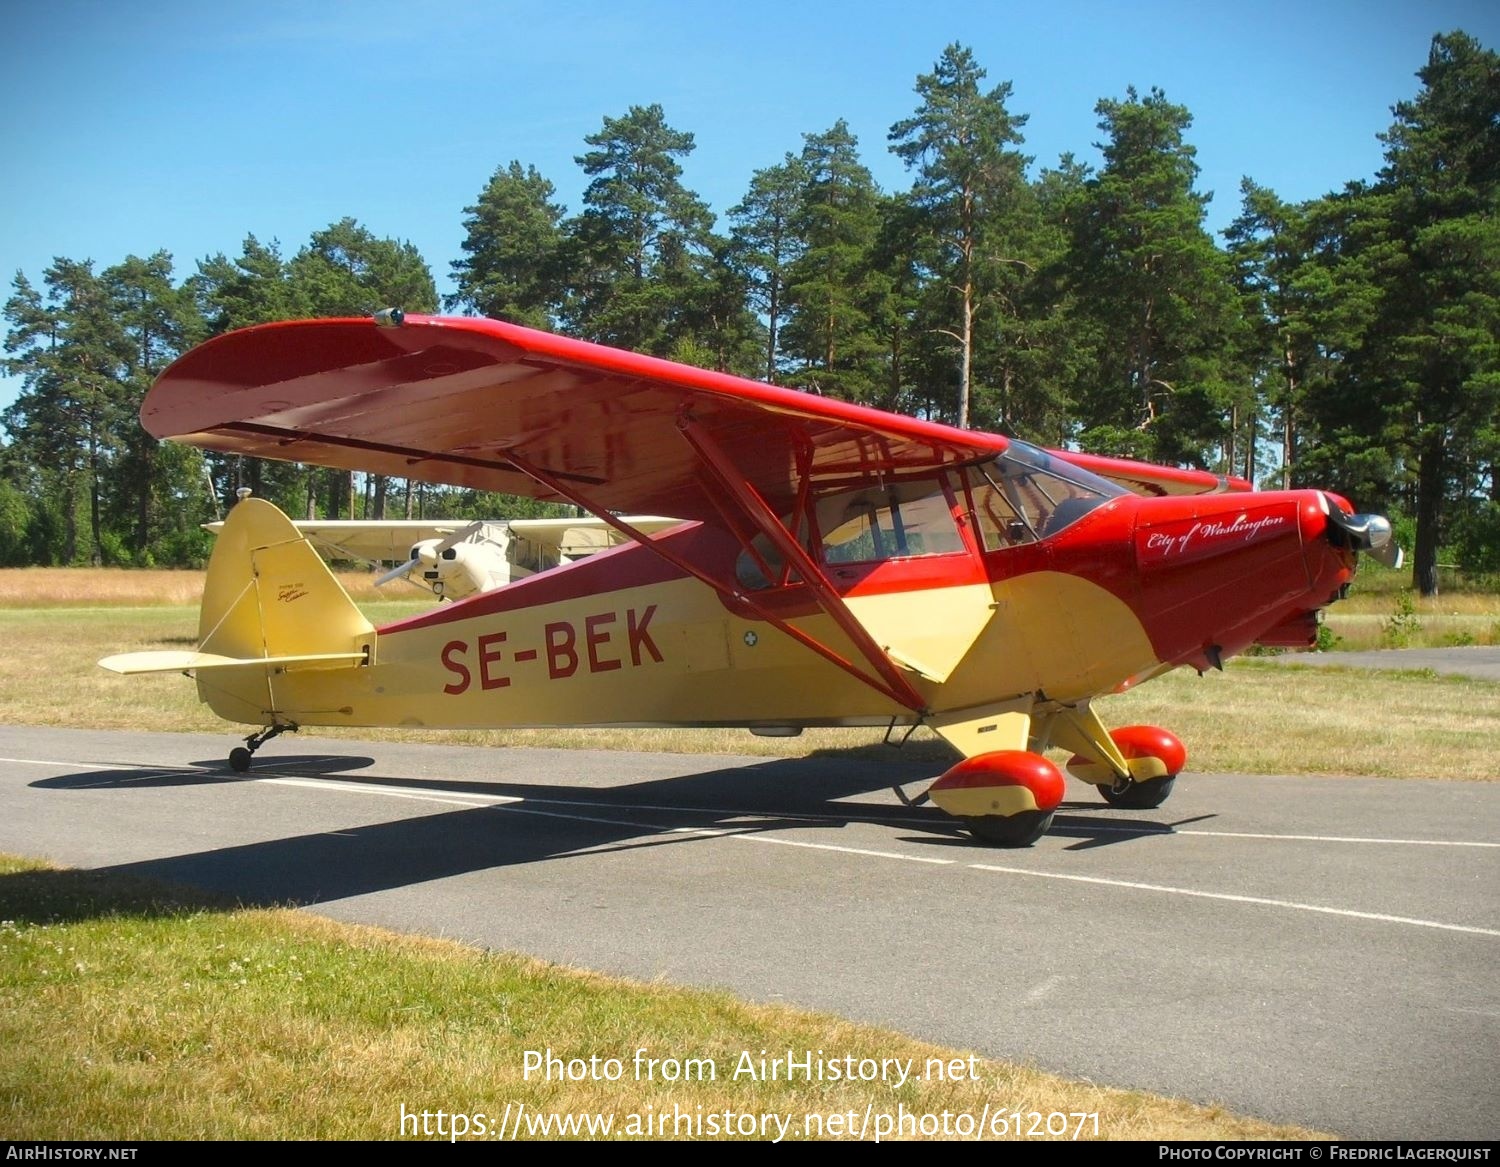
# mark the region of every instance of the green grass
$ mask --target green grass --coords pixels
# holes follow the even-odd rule
[[[1230,661],[1225,672],[1198,675],[1182,669],[1098,705],[1109,723],[1161,724],[1179,735],[1188,746],[1190,770],[1285,774],[1363,775],[1402,778],[1496,779],[1500,744],[1500,685],[1424,671],[1389,671],[1352,668],[1297,668],[1261,658]]]
[[[613,1114],[619,1124],[645,1112],[822,1114],[907,1111],[982,1116],[983,1111],[1098,1112],[1098,1137],[1118,1139],[1312,1138],[1312,1132],[1234,1116],[1224,1110],[1065,1080],[1029,1068],[978,1059],[956,1080],[909,1081],[898,1089],[877,1082],[736,1082],[729,1076],[742,1053],[819,1050],[836,1057],[913,1059],[914,1068],[967,1055],[826,1016],[745,1004],[723,993],[626,982],[514,956],[339,924],[293,911],[242,909],[212,898],[135,879],[54,869],[0,855],[0,1136],[13,1139],[97,1140],[278,1139],[387,1139],[401,1136],[400,1110],[499,1115],[522,1103],[532,1115]],[[525,1073],[525,1052],[550,1050],[563,1060],[618,1057],[625,1068],[619,1081],[549,1082]],[[649,1057],[711,1060],[716,1081],[637,1082],[633,1058],[639,1048]]]

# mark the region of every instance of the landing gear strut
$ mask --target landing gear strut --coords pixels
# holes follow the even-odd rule
[[[292,723],[276,723],[245,738],[246,746],[233,748],[228,755],[228,764],[236,773],[243,773],[249,770],[254,753],[265,743],[285,732],[297,732],[298,726]]]
[[[1114,806],[1127,809],[1153,809],[1161,805],[1172,791],[1176,775],[1138,780],[1121,780],[1112,785],[1099,784],[1097,788],[1105,801]]]

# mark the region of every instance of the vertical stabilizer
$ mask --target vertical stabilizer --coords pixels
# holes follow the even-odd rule
[[[307,657],[322,654],[363,654],[367,662],[374,658],[375,627],[363,616],[316,551],[279,509],[264,500],[245,498],[233,508],[218,535],[208,568],[199,620],[199,652],[247,661],[270,657]],[[276,668],[198,674],[200,698],[229,720],[270,722],[276,718]],[[330,662],[322,667],[349,667],[348,662]],[[320,667],[311,661],[297,667]]]

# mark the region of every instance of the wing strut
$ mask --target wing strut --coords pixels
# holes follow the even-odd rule
[[[885,691],[899,698],[904,705],[919,712],[925,710],[925,702],[853,614],[821,569],[744,476],[736,473],[733,463],[703,426],[685,411],[677,419],[680,430],[714,475],[719,485],[737,501],[752,521],[796,569],[823,609],[849,638],[886,683]]]
[[[551,491],[586,510],[669,563],[737,604],[742,604],[770,624],[872,688],[908,709],[926,714],[926,702],[895,668],[828,585],[827,581],[772,514],[770,531],[751,511],[752,521],[780,546],[776,531],[796,548],[797,556],[788,557],[800,566],[804,561],[810,566],[809,585],[827,612],[847,633],[851,624],[858,634],[850,633],[851,638],[878,671],[874,676],[829,647],[786,621],[737,588],[715,577],[587,498],[577,488],[563,483],[551,473],[533,465],[512,450],[505,451],[506,459],[518,470]],[[833,606],[825,602],[814,580],[818,580],[833,598]],[[728,485],[732,496],[744,503],[734,485]]]

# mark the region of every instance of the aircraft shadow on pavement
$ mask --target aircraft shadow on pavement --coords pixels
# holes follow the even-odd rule
[[[368,759],[319,755],[270,758],[248,775],[231,774],[221,762],[211,768],[112,769],[39,780],[31,785],[54,789],[131,788],[299,776],[457,798],[467,795],[522,800],[410,815],[412,804],[392,802],[391,812],[409,816],[113,866],[99,870],[207,890],[252,905],[312,905],[497,868],[660,846],[692,845],[711,834],[840,829],[858,822],[886,822],[931,832],[901,841],[936,846],[963,846],[980,862],[1017,853],[977,846],[962,831],[961,824],[931,806],[909,808],[863,797],[892,785],[932,777],[931,767],[830,759],[782,759],[604,787],[495,780],[467,781],[340,773],[373,763]],[[1101,819],[1059,813],[1054,830],[1085,836],[1073,847],[1107,845],[1171,827],[1129,819],[1136,832],[1101,833]]]
[[[29,783],[33,788],[69,790],[117,788],[121,789],[208,785],[245,780],[254,775],[242,775],[233,771],[221,760],[217,760],[151,768],[137,765],[50,777]],[[318,755],[283,759],[281,769],[295,769],[298,774],[319,776],[374,765],[374,760],[370,757]]]
[[[313,904],[487,869],[561,859],[584,852],[701,842],[699,831],[767,831],[811,825],[806,815],[818,814],[817,826],[837,828],[850,821],[910,812],[888,804],[836,802],[931,774],[931,767],[785,759],[600,788],[538,782],[419,779],[356,772],[374,762],[366,757],[284,756],[262,758],[248,775],[234,774],[224,763],[151,769],[106,768],[34,781],[35,788],[61,790],[136,789],[298,776],[456,798],[468,795],[521,799],[523,803],[453,809],[372,824],[360,822],[308,834],[232,846],[99,869],[227,894],[246,904]],[[391,813],[409,815],[413,806],[439,806],[390,800]],[[934,829],[950,829],[938,811],[926,811]]]
[[[1046,834],[1056,842],[1066,839],[1073,840],[1061,849],[1068,851],[1078,851],[1118,845],[1156,837],[1169,836],[1182,826],[1219,817],[1215,814],[1199,815],[1191,818],[1168,821],[1148,816],[1161,813],[1140,811],[1114,812],[1102,803],[1065,801],[1061,804]],[[979,847],[966,835],[959,837],[926,835],[898,837],[898,841],[904,844],[950,848],[965,847],[996,862],[995,856],[1026,854],[1026,851]],[[1069,809],[1097,812],[1092,814],[1068,814]]]

